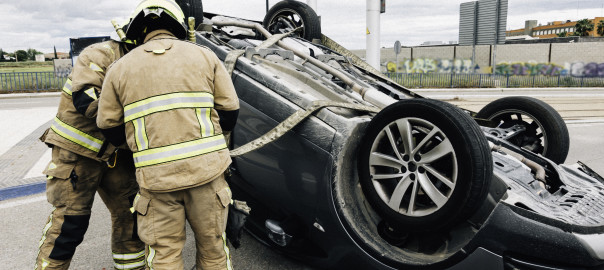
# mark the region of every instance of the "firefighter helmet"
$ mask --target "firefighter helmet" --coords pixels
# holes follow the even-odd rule
[[[133,12],[129,20],[129,23],[124,27],[126,36],[129,39],[139,42],[151,31],[159,29],[164,29],[169,31],[177,37],[184,40],[187,36],[187,28],[184,14],[178,4],[172,0],[142,0]]]

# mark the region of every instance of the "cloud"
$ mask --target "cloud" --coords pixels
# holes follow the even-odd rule
[[[69,52],[69,38],[92,36],[115,36],[110,20],[116,18],[121,22],[127,18],[139,1],[135,0],[106,0],[102,1],[72,0],[33,0],[29,1],[3,1],[9,3],[0,3],[0,48],[6,51],[34,48],[43,52],[51,52],[55,45],[59,51]],[[391,47],[396,40],[400,40],[403,45],[417,45],[427,41],[449,41],[458,39],[459,5],[467,0],[446,0],[412,1],[387,0],[386,13],[381,15],[381,46]],[[528,1],[510,0],[508,14],[508,29],[523,28],[525,20],[537,20],[543,24],[551,21],[574,20],[599,16],[604,16],[604,8],[602,0],[532,0]],[[352,49],[365,49],[366,24],[365,26],[366,0],[317,0],[318,13],[321,17],[323,33]],[[204,11],[260,21],[264,18],[266,1],[252,0],[203,0]],[[269,0],[270,5],[276,4],[278,0]]]
[[[101,36],[114,35],[110,20],[116,18],[123,20],[129,16],[129,12],[134,8],[138,1],[128,1],[108,0],[97,2],[93,4],[89,1],[65,0],[56,1],[18,1],[0,4],[0,29],[3,29],[0,41],[0,48],[9,52],[21,49],[33,48],[46,53],[53,51],[55,45],[58,51],[69,52],[69,38],[73,38],[89,36]]]

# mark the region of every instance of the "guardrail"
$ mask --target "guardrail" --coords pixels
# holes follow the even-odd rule
[[[385,75],[403,86],[411,88],[524,88],[547,87],[604,87],[604,77],[576,77],[569,75],[548,76],[542,75],[530,75],[526,76],[514,75],[469,74],[439,73],[385,73]]]
[[[10,73],[0,73],[0,91],[7,92],[30,91],[61,90],[68,77],[57,77],[54,72],[12,72]]]

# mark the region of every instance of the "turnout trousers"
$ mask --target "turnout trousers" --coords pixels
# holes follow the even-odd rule
[[[42,237],[39,243],[39,250],[34,269],[38,270],[63,269],[68,269],[76,248],[82,241],[88,227],[94,198],[97,191],[109,210],[112,222],[111,247],[115,269],[142,269],[144,265],[144,243],[140,240],[136,231],[136,221],[135,216],[130,209],[138,187],[134,176],[135,171],[132,159],[132,154],[128,151],[119,150],[116,156],[110,159],[110,163],[115,162],[113,168],[109,168],[106,163],[81,156],[56,146],[52,150],[52,160],[44,172],[47,176],[47,199],[54,207],[43,230]]]
[[[182,250],[185,244],[185,231],[186,221],[188,221],[194,233],[196,244],[196,269],[201,270],[232,270],[229,251],[226,241],[225,231],[229,205],[231,201],[231,192],[222,173],[219,177],[203,185],[187,189],[169,192],[154,192],[141,188],[134,203],[134,208],[138,214],[138,230],[140,238],[147,244],[147,256],[146,261],[147,269],[184,269]]]

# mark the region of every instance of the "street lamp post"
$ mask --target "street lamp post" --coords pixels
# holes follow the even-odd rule
[[[381,0],[367,0],[366,5],[366,61],[367,63],[378,70],[381,70],[380,65],[380,24]]]

